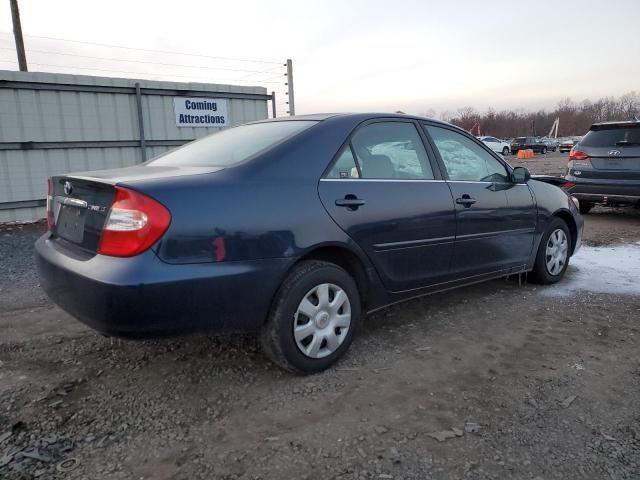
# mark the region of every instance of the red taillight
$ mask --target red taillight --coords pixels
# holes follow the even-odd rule
[[[47,181],[48,187],[46,201],[47,223],[48,231],[52,231],[54,226],[53,209],[53,202],[52,181],[49,177]]]
[[[567,190],[570,189],[575,186],[575,183],[568,182],[564,184],[563,183],[562,188]]]
[[[579,150],[575,150],[575,148],[572,148],[569,154],[569,159],[570,161],[575,160],[584,160],[588,158],[590,157],[586,154],[586,153]]]
[[[101,235],[98,253],[111,256],[128,257],[137,255],[145,251],[158,241],[168,228],[171,220],[170,212],[158,202],[147,196],[135,191],[120,187],[116,187],[115,198],[110,210]]]

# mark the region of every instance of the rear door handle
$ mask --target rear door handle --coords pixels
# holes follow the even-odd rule
[[[344,197],[343,199],[338,199],[334,201],[336,206],[348,208],[350,210],[356,210],[367,203],[362,199],[356,198],[358,197],[354,195],[350,194]]]
[[[456,199],[456,203],[462,205],[466,208],[468,208],[475,203],[476,203],[476,199],[472,198],[469,194],[465,194],[461,197]]]

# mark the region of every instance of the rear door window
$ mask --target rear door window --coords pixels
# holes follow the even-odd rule
[[[403,122],[376,122],[360,127],[352,137],[352,146],[359,164],[362,178],[379,179],[435,179],[421,136],[413,123]]]
[[[453,181],[463,181],[508,183],[508,172],[505,166],[483,148],[462,134],[446,128],[426,125],[426,129],[432,138],[445,166],[449,179]]]
[[[346,145],[327,175],[326,178],[335,179],[351,179],[360,177],[358,169],[350,145]]]

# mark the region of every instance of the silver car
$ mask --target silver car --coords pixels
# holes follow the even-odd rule
[[[588,213],[595,204],[632,205],[640,206],[640,121],[618,121],[593,124],[588,132],[570,151],[565,189],[580,201],[580,211],[584,214]]]

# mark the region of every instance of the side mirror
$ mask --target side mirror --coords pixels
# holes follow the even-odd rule
[[[513,170],[511,177],[512,177],[512,182],[517,184],[526,183],[532,178],[527,168],[523,167],[515,167]]]

